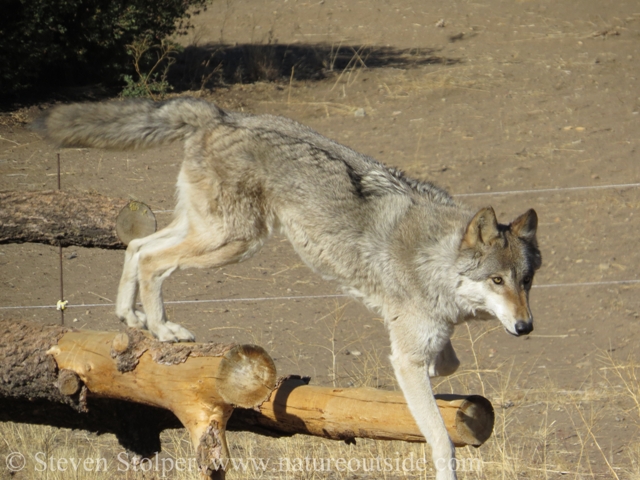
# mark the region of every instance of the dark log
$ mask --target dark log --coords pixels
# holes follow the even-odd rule
[[[16,243],[33,242],[65,247],[72,246],[95,247],[113,249],[122,249],[127,247],[116,233],[116,219],[126,205],[135,205],[134,209],[142,205],[136,212],[145,213],[148,218],[153,220],[153,230],[145,223],[144,235],[151,233],[155,228],[155,219],[148,207],[136,202],[131,204],[129,200],[109,197],[90,192],[70,192],[54,190],[50,191],[0,191],[0,243]],[[132,228],[131,219],[126,218],[124,228]]]

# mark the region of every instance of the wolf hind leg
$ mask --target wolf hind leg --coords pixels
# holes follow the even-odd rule
[[[139,264],[140,252],[147,250],[163,249],[181,242],[185,235],[186,227],[182,222],[174,222],[165,228],[148,236],[132,240],[129,244],[126,251],[124,265],[119,285],[116,303],[116,315],[131,328],[147,329],[146,314],[136,308],[136,300],[139,289]]]
[[[225,243],[217,243],[208,248],[203,250],[202,245],[212,241],[200,235],[193,235],[185,238],[182,242],[164,249],[141,252],[139,262],[139,279],[140,297],[146,313],[146,326],[160,341],[195,341],[194,335],[183,327],[175,323],[167,321],[162,294],[162,284],[176,269],[217,267],[238,262],[253,255],[262,245],[262,239],[236,240]]]

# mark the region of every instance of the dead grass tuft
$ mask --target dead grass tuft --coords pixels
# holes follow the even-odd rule
[[[489,478],[506,480],[566,478],[581,479],[617,478],[640,479],[640,442],[635,441],[620,451],[612,451],[610,446],[603,443],[601,433],[607,429],[612,417],[623,419],[630,430],[628,438],[636,438],[640,420],[640,367],[632,357],[622,364],[613,358],[610,352],[600,353],[600,364],[587,374],[590,379],[582,390],[568,391],[551,384],[533,389],[524,388],[523,372],[507,364],[491,369],[484,368],[478,354],[484,348],[482,343],[490,329],[468,329],[454,340],[471,348],[474,364],[450,377],[436,380],[435,389],[442,393],[481,393],[491,400],[496,410],[496,423],[493,437],[480,448],[458,448],[459,479],[477,480]],[[409,478],[433,478],[427,445],[357,439],[356,445],[323,439],[301,436],[279,439],[271,439],[248,433],[230,432],[228,438],[235,464],[230,466],[229,478],[265,479],[376,478],[386,479]],[[8,458],[13,451],[26,454],[27,467],[11,477],[17,479],[69,479],[69,471],[61,471],[56,459],[105,459],[107,471],[75,471],[72,477],[81,480],[111,480],[114,475],[133,480],[156,478],[131,464],[125,472],[129,458],[112,435],[98,436],[50,427],[0,423],[0,458]],[[370,350],[354,350],[367,339],[357,332],[346,335],[341,330],[345,304],[337,303],[331,314],[316,320],[325,323],[327,334],[316,346],[330,353],[331,362],[326,379],[335,386],[369,386],[394,388],[395,380],[387,359]],[[199,478],[196,470],[177,470],[175,460],[194,459],[194,453],[187,433],[181,429],[163,433],[163,451],[158,460],[168,465],[173,461],[174,468],[164,477],[182,480]],[[349,368],[341,364],[346,351],[359,352]],[[346,470],[339,471],[334,459],[345,459]],[[522,422],[523,417],[536,418],[537,422]],[[55,460],[44,468],[42,458]],[[620,399],[615,405],[610,398]],[[417,463],[425,457],[427,463]]]

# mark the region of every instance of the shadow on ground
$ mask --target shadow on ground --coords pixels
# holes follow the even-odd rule
[[[259,81],[320,80],[332,74],[351,69],[366,68],[412,68],[425,65],[453,65],[461,60],[441,57],[436,49],[402,49],[387,47],[356,45],[337,46],[324,44],[306,45],[255,44],[229,45],[209,44],[200,46],[190,46],[180,53],[171,69],[168,79],[177,91],[211,88],[221,84],[250,83]]]
[[[459,63],[459,59],[442,57],[437,49],[402,49],[391,47],[356,45],[346,45],[338,46],[323,44],[307,45],[293,44],[253,44],[231,45],[208,44],[187,47],[175,57],[175,62],[168,71],[167,79],[174,93],[215,88],[219,86],[240,83],[268,82],[320,80],[342,72],[364,68],[392,68],[407,69],[427,65],[451,65]],[[8,98],[0,98],[0,113],[9,112],[22,108],[40,104],[95,101],[118,97],[124,85],[111,85],[95,84],[70,86],[50,90],[27,92]]]

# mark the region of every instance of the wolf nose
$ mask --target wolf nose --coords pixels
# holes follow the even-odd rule
[[[526,335],[532,332],[533,330],[533,324],[528,322],[522,321],[518,321],[515,326],[516,333],[519,335]]]

